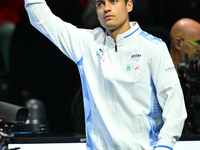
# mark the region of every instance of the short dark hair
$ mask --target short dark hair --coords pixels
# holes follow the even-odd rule
[[[128,1],[128,0],[124,0],[126,4]],[[96,0],[93,0],[94,3]],[[133,1],[135,0],[131,0]]]

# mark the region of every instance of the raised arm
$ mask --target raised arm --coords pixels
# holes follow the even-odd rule
[[[71,24],[65,22],[60,18],[54,15],[50,9],[45,1],[46,0],[25,0],[25,7],[27,11],[31,24],[49,39],[66,55],[71,59],[76,62],[82,57],[82,50],[80,47],[80,43],[84,40],[80,40],[83,36],[82,32],[77,28]]]

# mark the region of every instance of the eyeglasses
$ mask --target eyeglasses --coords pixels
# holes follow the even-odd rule
[[[187,39],[181,38],[181,40],[185,41],[191,44],[196,48],[198,48],[200,45],[200,40],[196,41],[189,40]]]

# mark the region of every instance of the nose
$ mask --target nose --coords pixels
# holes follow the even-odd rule
[[[105,1],[104,13],[105,12],[111,11],[111,3],[109,1]]]

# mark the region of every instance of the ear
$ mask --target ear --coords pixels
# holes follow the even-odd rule
[[[181,50],[181,46],[182,44],[181,39],[177,37],[178,38],[174,38],[173,42],[175,47],[178,51]]]
[[[128,13],[132,11],[133,9],[133,1],[132,0],[128,0],[127,5],[127,9]]]

